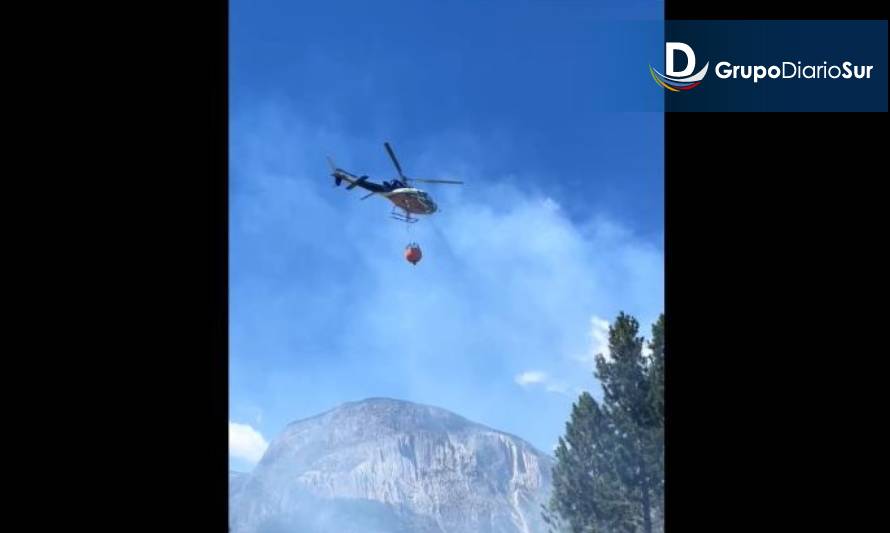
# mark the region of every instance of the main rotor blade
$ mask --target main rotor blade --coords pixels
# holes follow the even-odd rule
[[[362,197],[361,200],[364,200],[378,193],[376,192],[372,192]]]
[[[435,180],[423,179],[409,178],[410,181],[422,182],[427,183],[433,183],[454,184],[463,184],[463,181],[445,180]]]
[[[384,144],[386,149],[394,164],[399,174],[399,176],[405,179],[405,177],[398,161],[389,143],[385,142]]]

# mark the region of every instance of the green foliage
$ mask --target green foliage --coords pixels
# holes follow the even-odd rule
[[[548,523],[557,524],[557,529],[577,533],[651,533],[653,529],[652,517],[660,514],[663,500],[664,380],[664,315],[654,325],[649,358],[643,355],[644,338],[639,335],[639,323],[632,317],[621,312],[609,330],[609,355],[597,354],[595,375],[603,388],[603,399],[600,404],[587,392],[582,393],[573,407],[564,437],[560,438],[556,451],[557,464],[553,472],[553,493],[548,514],[544,516]]]
[[[652,489],[656,509],[663,515],[664,487],[664,390],[665,385],[664,338],[665,319],[663,313],[652,327],[652,340],[649,345],[651,352],[649,367],[650,391],[650,403],[653,409],[655,426],[651,428],[652,434],[652,448],[650,452],[655,474],[652,478]]]

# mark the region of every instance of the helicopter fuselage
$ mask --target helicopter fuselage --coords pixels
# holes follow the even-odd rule
[[[396,179],[392,181],[383,181],[383,183],[370,182],[367,176],[356,177],[337,168],[334,173],[335,184],[339,186],[342,181],[347,181],[349,185],[347,189],[358,187],[387,198],[396,206],[409,214],[429,215],[437,211],[437,205],[426,191],[408,186],[403,182]]]
[[[411,214],[429,215],[437,212],[437,206],[428,193],[416,188],[404,187],[380,194],[390,200],[398,207]]]

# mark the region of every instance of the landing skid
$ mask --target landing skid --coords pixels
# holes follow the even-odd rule
[[[395,210],[391,212],[391,218],[402,222],[411,223],[416,223],[419,219],[411,217],[409,212],[404,214]]]

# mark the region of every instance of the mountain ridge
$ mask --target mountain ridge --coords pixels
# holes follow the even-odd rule
[[[489,532],[504,533],[542,531],[538,506],[548,498],[553,459],[523,439],[473,421],[443,408],[390,398],[376,397],[345,403],[317,415],[289,423],[273,441],[253,471],[243,477],[235,476],[235,491],[230,486],[230,522],[234,533],[266,533],[289,530],[320,532],[344,531],[392,533],[403,531],[439,533]]]
[[[490,431],[503,434],[509,437],[523,441],[540,453],[549,457],[553,458],[553,456],[536,447],[528,441],[517,435],[471,420],[445,408],[423,403],[389,397],[378,396],[374,396],[358,400],[346,402],[340,404],[332,408],[315,415],[292,421],[285,425],[285,430],[291,426],[317,419],[343,409],[361,404],[384,402],[390,402],[398,404],[407,405],[431,409],[447,413],[456,418],[464,421],[468,424]]]

